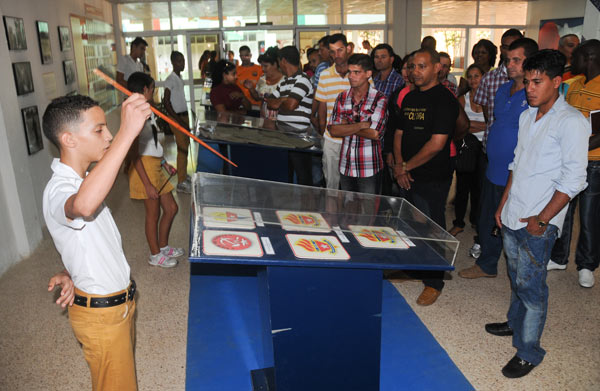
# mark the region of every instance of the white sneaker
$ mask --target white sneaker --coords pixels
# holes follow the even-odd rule
[[[559,264],[555,262],[550,259],[548,265],[547,264],[547,269],[548,271],[553,270],[564,270],[568,267],[567,266],[566,264]]]
[[[179,183],[176,188],[178,192],[180,192],[190,194],[191,192],[191,182],[185,181],[180,183]]]
[[[593,273],[591,270],[587,269],[583,269],[579,270],[579,283],[582,287],[589,288],[593,287],[595,282]]]
[[[167,245],[166,247],[160,249],[161,253],[166,256],[172,258],[176,258],[181,256],[185,253],[183,248],[174,248]]]
[[[157,266],[165,268],[169,268],[177,266],[178,262],[177,260],[169,257],[159,252],[158,254],[150,256],[148,262],[150,265]]]
[[[471,247],[471,248],[469,251],[469,255],[473,258],[478,259],[480,256],[482,251],[481,248],[480,244],[476,243]]]

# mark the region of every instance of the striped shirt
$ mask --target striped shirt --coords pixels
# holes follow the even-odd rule
[[[337,98],[340,93],[349,89],[350,87],[349,81],[347,75],[343,77],[336,72],[335,64],[321,72],[317,89],[315,95],[315,99],[320,102],[325,102],[327,106],[327,122],[329,125],[332,112]],[[332,137],[327,129],[325,131],[323,136],[333,141],[340,144],[342,143],[342,138]]]
[[[328,62],[324,61],[325,62],[322,62],[316,67],[315,72],[311,79],[311,81],[313,85],[314,90],[316,91],[322,71],[323,71],[331,66]]]
[[[497,68],[489,71],[482,77],[481,81],[473,100],[476,103],[487,107],[487,126],[484,132],[482,144],[483,144],[484,152],[487,142],[487,137],[494,120],[494,103],[497,90],[503,84],[509,81],[506,68],[504,64],[502,64]]]
[[[354,134],[344,137],[340,153],[339,172],[346,176],[363,178],[370,177],[376,174],[383,168],[382,152],[382,141],[387,121],[387,97],[370,85],[367,93],[360,102],[353,104],[353,89],[342,92],[337,97],[330,120],[329,125],[336,125],[347,123],[371,122],[371,128],[379,132],[379,139],[373,140]]]
[[[282,109],[280,108],[277,115],[277,121],[296,129],[306,129],[310,124],[310,116],[312,111],[313,91],[312,85],[307,75],[300,70],[290,77],[284,77],[284,79],[273,93],[273,98],[289,97],[297,100],[299,104],[297,108],[290,112],[282,112]]]

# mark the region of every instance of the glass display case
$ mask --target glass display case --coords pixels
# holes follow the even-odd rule
[[[252,144],[276,148],[295,149],[310,151],[320,151],[322,138],[311,126],[304,129],[295,129],[280,122],[267,119],[238,115],[231,113],[219,113],[207,110],[199,112],[196,121],[196,135],[206,140],[230,144]]]
[[[190,256],[190,262],[239,263],[251,263],[257,265],[288,265],[346,267],[372,269],[453,270],[459,242],[406,200],[399,198],[318,188],[212,174],[198,173],[194,176]],[[245,243],[236,248],[236,241]],[[255,252],[245,251],[254,246]],[[223,244],[218,241],[227,238]]]

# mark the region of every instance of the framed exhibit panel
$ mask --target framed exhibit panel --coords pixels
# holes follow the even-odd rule
[[[49,32],[49,26],[47,22],[43,21],[37,21],[36,24],[41,60],[42,64],[52,64],[52,53]]]
[[[27,45],[23,19],[18,17],[4,16],[3,18],[4,20],[5,30],[7,38],[9,50],[27,50]]]
[[[38,110],[37,106],[31,106],[22,109],[21,111],[22,115],[25,132],[28,151],[28,154],[31,155],[37,152],[43,148],[43,140],[40,123]]]

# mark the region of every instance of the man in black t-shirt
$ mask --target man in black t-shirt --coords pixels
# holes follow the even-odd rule
[[[402,109],[395,118],[394,155],[395,160],[394,175],[400,187],[404,189],[406,198],[445,230],[445,206],[452,178],[452,171],[450,157],[450,144],[454,134],[459,111],[459,103],[449,90],[438,82],[438,73],[441,68],[438,54],[435,50],[424,48],[416,52],[409,69],[417,89],[408,93],[402,103]],[[424,279],[425,288],[416,302],[421,305],[429,305],[434,303],[439,296],[444,285],[442,272],[430,272],[431,278]]]

